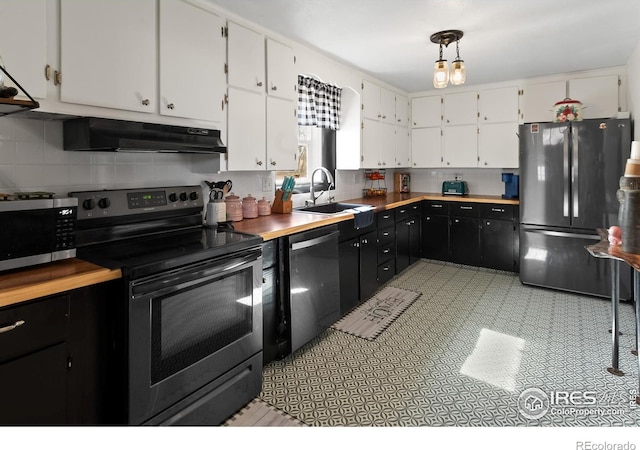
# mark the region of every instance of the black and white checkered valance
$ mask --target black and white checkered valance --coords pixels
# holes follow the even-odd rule
[[[342,88],[332,85],[324,83],[316,79],[299,75],[298,78],[298,125],[313,126],[335,130],[339,129],[341,94]]]

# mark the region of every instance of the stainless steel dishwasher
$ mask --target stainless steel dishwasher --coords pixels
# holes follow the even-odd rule
[[[308,342],[334,323],[340,318],[340,303],[338,249],[338,240],[339,232],[336,224],[296,234],[288,237],[288,271],[289,277],[290,335],[291,349],[292,353]]]

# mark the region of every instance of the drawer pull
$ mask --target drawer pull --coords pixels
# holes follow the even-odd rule
[[[383,271],[389,271],[390,269],[391,268],[387,266],[383,268]]]
[[[0,327],[0,334],[14,330],[16,328],[25,324],[25,321],[23,320],[19,320],[14,323],[14,324],[2,327]]]
[[[460,209],[467,210],[471,210],[474,208],[470,206],[460,206]]]
[[[492,208],[491,211],[494,212],[505,212],[505,210],[501,208]]]
[[[441,208],[444,206],[441,204],[434,204],[432,205],[431,206],[431,207],[436,208]]]
[[[384,249],[383,252],[385,254],[389,253],[390,251],[390,249]]]

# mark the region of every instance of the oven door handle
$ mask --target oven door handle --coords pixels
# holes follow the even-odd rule
[[[149,280],[131,283],[131,296],[132,300],[150,296],[160,296],[169,294],[195,286],[207,283],[211,280],[231,273],[236,272],[260,259],[260,252],[254,252],[249,255],[245,254],[235,257],[218,260],[205,266],[200,265],[197,267],[186,268]]]

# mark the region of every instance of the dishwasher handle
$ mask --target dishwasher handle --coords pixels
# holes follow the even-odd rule
[[[291,251],[294,251],[315,246],[332,240],[338,236],[340,232],[336,231],[329,234],[306,240],[300,242],[296,242],[291,244]]]

